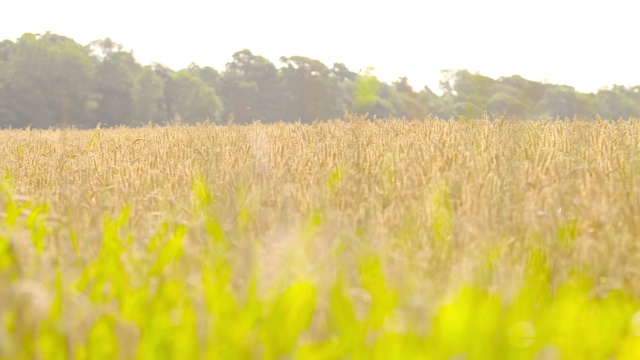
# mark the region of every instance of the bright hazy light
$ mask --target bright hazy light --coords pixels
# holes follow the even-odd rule
[[[375,1],[326,0],[320,2],[285,0],[204,1],[186,0],[177,1],[115,0],[108,2],[72,0],[6,1],[2,6],[3,18],[0,24],[0,39],[15,39],[25,32],[42,33],[49,31],[70,37],[83,44],[108,36],[133,51],[136,58],[144,64],[156,61],[178,70],[193,62],[222,70],[234,52],[246,48],[278,64],[278,57],[300,55],[317,59],[330,66],[335,62],[343,62],[354,72],[372,65],[378,78],[391,82],[406,75],[415,89],[427,85],[433,90],[438,91],[439,71],[446,68],[463,68],[492,77],[519,75],[532,80],[571,85],[580,91],[591,92],[612,84],[639,85],[637,34],[637,9],[633,1],[611,0],[604,2],[586,2],[555,0],[518,1],[497,0],[417,1],[413,0]]]

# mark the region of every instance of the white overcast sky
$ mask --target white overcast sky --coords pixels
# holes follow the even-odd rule
[[[393,81],[405,75],[416,89],[426,85],[436,91],[441,69],[463,68],[492,77],[519,75],[532,80],[572,85],[578,90],[591,92],[613,84],[640,85],[640,49],[638,45],[640,2],[616,0],[598,1],[537,0],[533,1],[505,0],[440,0],[436,1],[398,0],[389,1],[331,0],[320,1],[286,0],[169,1],[127,0],[96,1],[92,0],[14,0],[1,3],[0,39],[15,39],[25,32],[42,33],[49,31],[70,37],[83,44],[108,37],[134,51],[135,56],[143,65],[156,61],[178,70],[193,62],[222,70],[234,52],[247,48],[277,64],[280,56],[300,55],[317,59],[330,66],[335,62],[343,62],[354,72],[372,65],[376,70],[375,74],[384,81]]]

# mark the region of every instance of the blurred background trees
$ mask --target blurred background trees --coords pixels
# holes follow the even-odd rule
[[[70,38],[48,33],[44,35],[25,34],[13,45],[5,43],[2,68],[3,76],[3,102],[0,106],[6,117],[0,120],[3,125],[45,127],[57,124],[87,124],[90,118],[88,102],[92,93],[93,82],[96,66],[89,53],[89,49],[78,44]]]
[[[57,127],[61,126],[94,127],[99,123],[108,126],[172,122],[193,123],[206,120],[225,123],[230,120],[235,123],[291,121],[311,122],[315,120],[341,117],[346,112],[368,113],[372,116],[389,117],[423,118],[427,116],[477,118],[484,116],[529,119],[564,117],[619,119],[640,116],[640,86],[628,87],[614,85],[594,93],[579,93],[572,86],[547,84],[528,80],[516,75],[495,79],[465,70],[445,70],[441,72],[440,96],[428,88],[414,89],[405,76],[390,84],[378,80],[372,68],[354,71],[337,62],[331,68],[317,60],[301,56],[281,57],[278,66],[246,49],[234,53],[222,72],[195,64],[177,71],[156,63],[144,66],[137,62],[132,52],[109,39],[97,40],[85,46],[69,38],[52,33],[40,34],[26,33],[15,42],[8,40],[0,41],[0,127]]]
[[[223,114],[225,119],[233,117],[237,122],[242,123],[250,122],[254,119],[259,119],[264,122],[270,122],[278,120],[283,117],[282,109],[285,101],[284,82],[279,70],[270,61],[263,57],[254,55],[251,51],[245,49],[234,54],[231,62],[227,63],[218,85],[225,108]]]
[[[132,125],[134,118],[132,96],[132,90],[136,76],[141,72],[141,67],[136,61],[132,53],[123,51],[121,46],[108,39],[93,41],[89,46],[95,66],[95,73],[92,80],[92,92],[91,97],[95,107],[91,113],[91,124],[99,122],[108,126],[120,124]]]

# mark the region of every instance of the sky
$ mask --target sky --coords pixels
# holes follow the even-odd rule
[[[405,75],[416,90],[426,86],[437,92],[441,69],[465,69],[495,78],[517,74],[532,80],[574,86],[578,91],[593,92],[610,85],[640,85],[637,13],[640,7],[631,0],[585,1],[551,0],[440,0],[436,1],[398,0],[389,1],[331,0],[320,1],[286,0],[169,1],[127,0],[96,1],[92,0],[22,0],[0,3],[3,14],[0,24],[0,39],[15,40],[24,33],[44,33],[48,31],[69,37],[83,44],[108,37],[130,50],[142,64],[158,62],[177,70],[194,63],[222,70],[235,52],[247,48],[279,65],[279,57],[299,55],[317,59],[329,66],[336,62],[345,63],[353,72],[373,66],[375,75],[388,83]]]

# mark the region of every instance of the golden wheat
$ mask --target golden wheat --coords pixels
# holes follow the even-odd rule
[[[101,313],[113,313],[114,303],[97,305],[87,300],[86,292],[72,290],[84,270],[101,251],[105,218],[116,218],[127,205],[130,213],[121,233],[134,239],[133,250],[121,256],[131,289],[147,280],[136,268],[150,262],[145,250],[163,224],[187,227],[183,266],[169,277],[181,279],[188,285],[198,317],[204,317],[200,262],[213,250],[205,218],[216,218],[225,236],[227,260],[234,265],[233,290],[246,289],[258,268],[258,291],[268,297],[296,279],[314,279],[320,294],[328,293],[338,277],[344,276],[358,311],[373,300],[357,283],[362,256],[378,257],[390,285],[397,290],[395,326],[429,332],[427,319],[464,284],[473,284],[512,300],[524,283],[532,252],[542,252],[547,257],[551,284],[561,284],[577,271],[595,279],[594,296],[618,289],[640,298],[640,140],[640,123],[634,120],[613,122],[476,120],[472,121],[369,119],[348,115],[344,119],[307,125],[287,124],[232,126],[210,125],[80,130],[0,130],[0,173],[11,186],[15,203],[47,204],[45,245],[39,256],[26,230],[11,231],[8,241],[19,265],[13,274],[3,276],[15,285],[0,285],[0,311],[17,308],[23,327],[32,326],[46,316],[55,292],[57,273],[67,294],[62,312],[71,319],[59,326],[73,339],[82,339]],[[128,344],[135,347],[141,335],[125,326],[119,330],[122,349]],[[314,321],[309,337],[322,336],[324,326],[319,315]],[[197,182],[208,192],[209,202],[198,207]],[[7,199],[0,203],[0,220],[8,218]],[[327,312],[328,303],[320,295],[317,312]],[[25,206],[17,222],[26,221],[32,208]],[[134,356],[121,349],[121,356]]]

